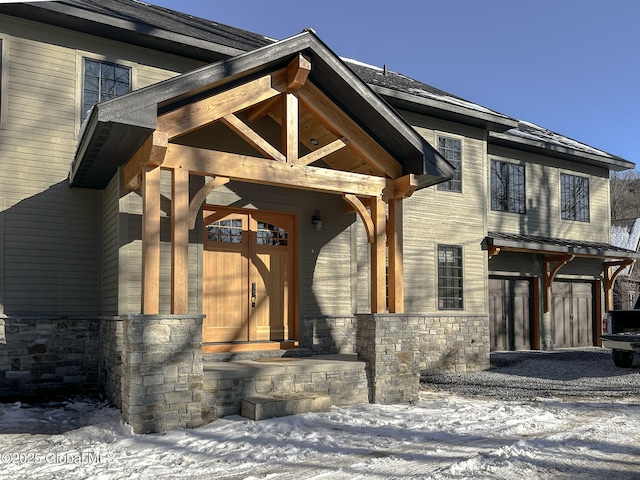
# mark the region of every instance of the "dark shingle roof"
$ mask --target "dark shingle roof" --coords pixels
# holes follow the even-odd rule
[[[274,41],[258,34],[176,11],[137,0],[63,0],[58,3],[88,10],[153,28],[175,32],[191,37],[216,43],[246,51],[262,47]]]

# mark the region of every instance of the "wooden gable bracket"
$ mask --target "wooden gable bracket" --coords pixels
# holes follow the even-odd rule
[[[234,114],[230,114],[220,119],[223,123],[260,152],[270,159],[283,162],[287,160],[283,154],[274,147]]]
[[[375,240],[375,230],[373,220],[371,215],[364,204],[356,195],[344,193],[343,196],[344,200],[352,207],[354,208],[356,212],[360,217],[364,225],[367,236],[368,242],[369,244],[373,244]]]
[[[167,133],[168,139],[171,140],[175,137],[189,133],[230,115],[278,96],[286,91],[287,86],[286,69],[281,69],[227,90],[215,94],[209,97],[183,106],[159,116],[157,122],[157,128]]]
[[[621,272],[627,267],[633,264],[636,261],[632,259],[623,259],[625,260],[611,261],[604,261],[603,263],[605,280],[605,302],[606,300],[605,310],[609,311],[613,309],[613,290],[615,281]],[[612,273],[610,269],[615,267],[618,267]]]
[[[124,187],[132,191],[136,190],[141,187],[143,169],[149,170],[159,167],[164,161],[168,145],[168,140],[167,135],[160,131],[156,130],[144,142],[124,166],[124,180],[123,178]]]
[[[228,183],[231,179],[224,177],[214,177],[201,188],[193,197],[189,205],[189,213],[188,218],[190,231],[194,229],[200,208],[210,193],[217,188]]]
[[[349,148],[353,149],[371,168],[375,175],[396,179],[402,176],[402,165],[397,161],[381,146],[372,138],[355,122],[326,96],[322,91],[311,82],[307,82],[298,92],[299,99],[306,109],[331,132],[339,138],[345,137],[349,142]]]
[[[501,252],[501,248],[499,247],[493,246],[489,246],[488,249],[488,258],[490,259],[495,256],[496,256]]]
[[[575,255],[565,254],[564,255],[548,256],[544,256],[544,288],[545,286],[544,295],[544,311],[545,313],[550,311],[551,299],[551,289],[552,283],[558,271],[564,266],[575,258]],[[551,264],[555,264],[552,268]]]

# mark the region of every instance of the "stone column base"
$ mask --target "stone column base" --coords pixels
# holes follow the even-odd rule
[[[370,399],[371,403],[386,404],[413,402],[418,401],[420,378],[419,372],[418,329],[416,318],[410,316],[398,314],[368,314],[358,315],[357,338],[357,350],[359,358],[368,361],[370,370],[369,375]]]
[[[146,315],[138,314],[121,316],[123,323],[123,374],[121,384],[122,410],[124,421],[131,425],[136,433],[153,433],[178,428],[192,428],[202,425],[203,373],[202,350],[202,327],[203,315]]]

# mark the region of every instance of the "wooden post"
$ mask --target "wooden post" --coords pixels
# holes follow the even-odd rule
[[[404,313],[404,292],[403,269],[403,203],[401,198],[399,199],[394,199],[389,202],[389,214],[388,229],[387,233],[389,249],[389,313]]]
[[[381,197],[375,197],[371,199],[371,214],[374,224],[375,237],[371,247],[371,313],[384,313],[387,311],[386,292],[386,204]]]
[[[143,202],[142,225],[142,293],[141,304],[142,314],[159,314],[160,240],[160,167],[143,167],[142,172],[142,198]]]
[[[283,150],[287,163],[295,163],[298,161],[299,121],[299,106],[297,92],[287,92],[284,95],[282,135]]]
[[[171,217],[172,239],[172,267],[171,300],[171,313],[176,314],[188,314],[188,246],[189,224],[189,171],[184,168],[177,168],[172,170],[172,210]]]

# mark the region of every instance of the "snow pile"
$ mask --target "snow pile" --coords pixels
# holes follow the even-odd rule
[[[401,479],[561,479],[640,478],[640,395],[630,395],[640,387],[639,368],[626,370],[610,368],[610,355],[590,350],[580,357],[560,352],[556,355],[504,354],[495,356],[501,367],[465,381],[476,384],[477,394],[462,396],[450,392],[466,380],[425,384],[420,401],[413,405],[363,405],[316,413],[255,422],[233,415],[198,429],[173,431],[151,435],[135,435],[120,419],[119,411],[88,399],[38,406],[0,403],[0,479],[208,479]],[[500,399],[501,384],[525,385],[527,378],[540,390],[539,398]],[[572,397],[555,395],[579,385],[604,385],[608,380],[619,396],[584,398],[584,388]],[[563,379],[562,370],[570,363],[576,364]],[[620,383],[629,387],[623,391],[615,389]],[[549,370],[549,360],[555,360],[557,365]],[[565,390],[549,387],[566,384]],[[536,366],[541,359],[546,368]]]

